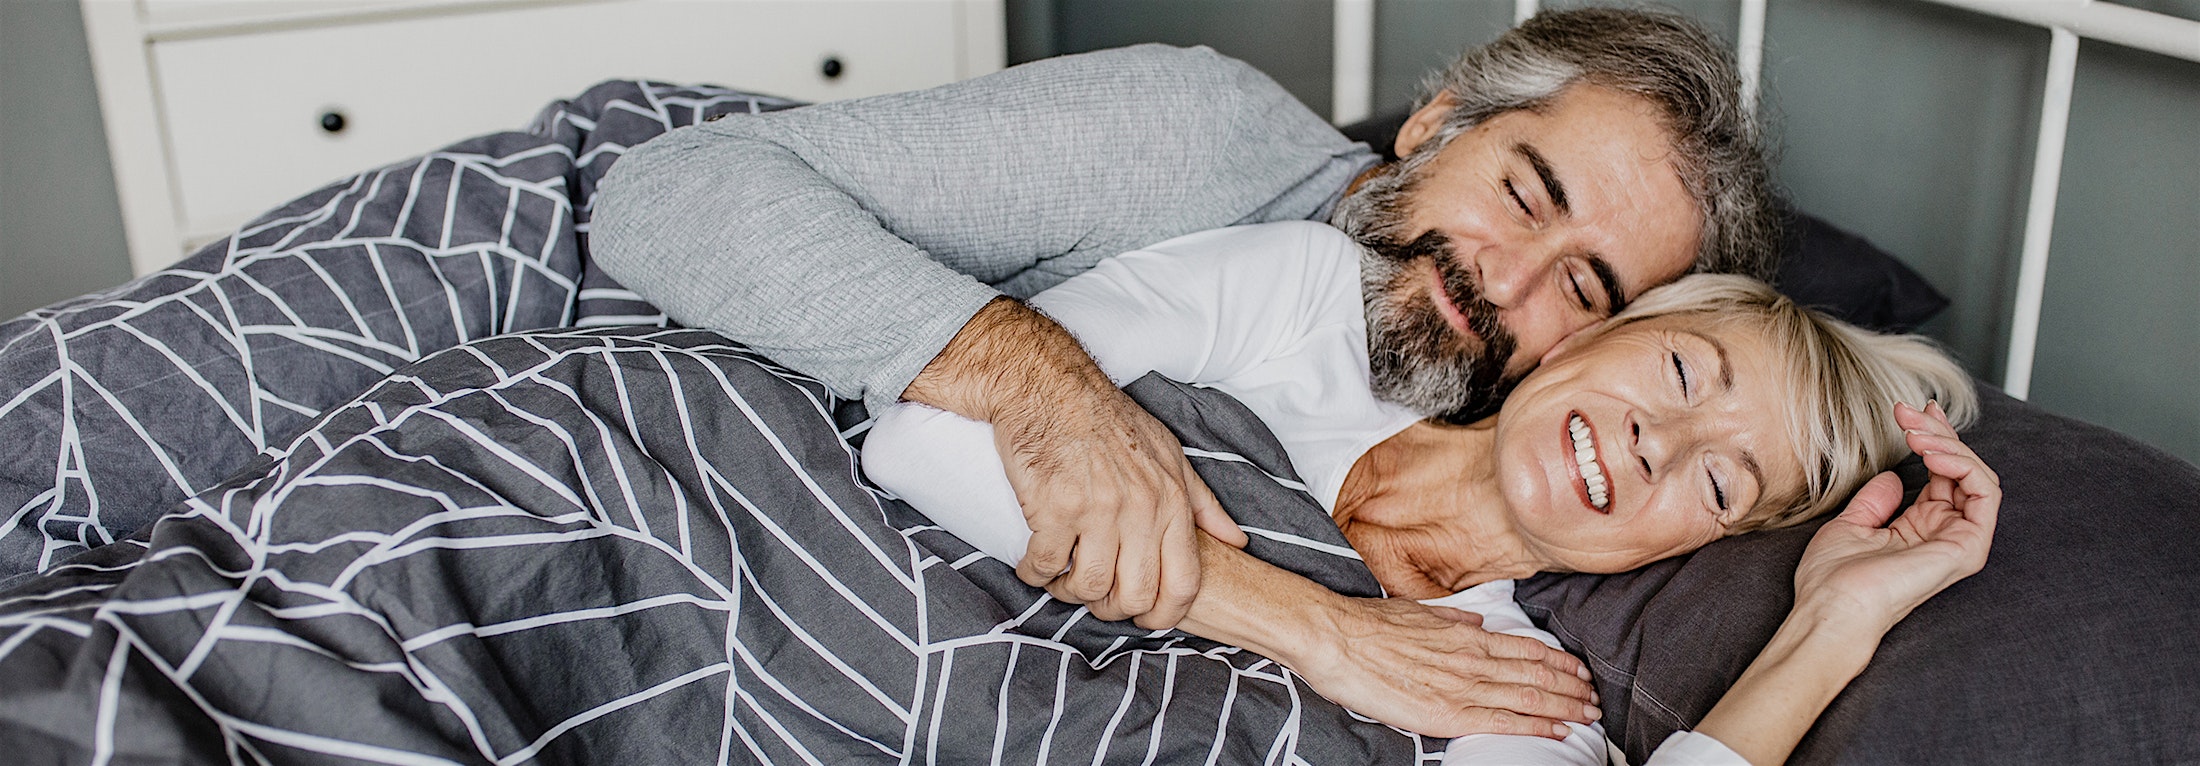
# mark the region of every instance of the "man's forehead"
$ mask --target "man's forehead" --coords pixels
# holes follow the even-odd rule
[[[1683,276],[1693,261],[1701,227],[1699,207],[1682,180],[1663,128],[1652,122],[1652,132],[1607,128],[1627,135],[1584,138],[1569,131],[1538,131],[1532,123],[1519,124],[1502,151],[1537,180],[1561,220],[1579,230],[1572,247],[1620,294],[1615,307],[1645,290]],[[1567,117],[1565,112],[1539,117]]]

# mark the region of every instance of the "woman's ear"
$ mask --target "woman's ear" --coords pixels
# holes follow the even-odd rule
[[[1401,127],[1394,144],[1394,150],[1397,156],[1402,157],[1409,155],[1440,130],[1448,114],[1457,103],[1448,90],[1437,94],[1429,103],[1413,113]]]

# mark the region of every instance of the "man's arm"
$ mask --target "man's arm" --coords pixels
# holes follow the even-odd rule
[[[1316,218],[1373,156],[1345,139],[1257,70],[1204,49],[1142,46],[1039,62],[939,88],[724,119],[679,129],[627,151],[604,179],[591,226],[592,255],[609,273],[684,324],[718,330],[877,407],[892,402],[977,311],[996,294],[1027,297],[1114,254],[1194,231],[1242,222]]]
[[[609,273],[684,324],[718,330],[879,409],[903,396],[1003,426],[1001,449],[1028,510],[1035,507],[1048,552],[1038,560],[1079,563],[1078,588],[1104,614],[1154,613],[1169,623],[1197,583],[1189,531],[1196,519],[1223,519],[1166,431],[1112,388],[1059,327],[996,296],[1027,296],[1116,253],[1180,234],[1233,223],[1317,217],[1372,158],[1251,67],[1204,50],[1144,46],[1040,62],[936,89],[726,119],[680,129],[629,151],[605,178],[592,224],[592,253]],[[1016,335],[1018,343],[982,343],[991,331]]]
[[[1302,576],[1268,564],[1205,535],[1199,535],[1202,586],[1189,604],[1190,615],[1177,627],[1202,637],[1251,649],[1291,667],[1321,693],[1355,711],[1393,725],[1441,736],[1488,732],[1562,738],[1561,721],[1589,722],[1593,697],[1581,662],[1534,639],[1485,632],[1471,613],[1396,599],[1345,598]],[[1017,561],[1027,530],[996,464],[987,459],[985,425],[904,405],[884,414],[864,447],[864,469],[882,486],[901,495],[943,527],[1003,561]]]
[[[1113,621],[1138,616],[1151,627],[1166,628],[1180,619],[1200,585],[1201,568],[1195,545],[1201,528],[1215,530],[1242,546],[1246,539],[1195,473],[1176,438],[1108,379],[1066,330],[1018,302],[1000,298],[987,305],[907,389],[908,399],[993,424],[996,450],[1034,536],[1017,573],[1027,584],[1048,586],[1061,598],[1090,606],[1095,616]]]

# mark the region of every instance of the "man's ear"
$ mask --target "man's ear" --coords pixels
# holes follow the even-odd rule
[[[1409,155],[1440,130],[1448,114],[1457,103],[1448,90],[1437,94],[1429,103],[1413,113],[1401,127],[1395,140],[1394,151],[1400,158]]]

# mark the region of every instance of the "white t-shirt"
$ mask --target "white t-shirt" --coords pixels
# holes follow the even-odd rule
[[[1315,500],[1332,513],[1345,476],[1364,452],[1420,419],[1410,410],[1376,399],[1370,391],[1359,248],[1348,236],[1322,223],[1294,221],[1217,229],[1188,235],[1115,257],[1032,298],[1030,303],[1074,334],[1112,381],[1122,386],[1150,372],[1215,388],[1233,396],[1270,426]],[[1011,563],[1020,561],[1032,536],[1001,464],[990,425],[919,404],[903,402],[879,413],[863,448],[863,468],[870,478],[988,556]],[[1444,763],[1604,764],[1608,750],[1600,727],[1579,725],[1565,742],[1534,737],[1482,735],[1458,738],[1448,748]],[[1487,630],[1536,638],[1556,648],[1556,638],[1536,627],[1512,599],[1512,581],[1491,582],[1429,603],[1481,613]],[[1742,763],[1713,739],[1691,734],[1668,740],[1650,764]],[[1696,739],[1731,757],[1727,760],[1667,759],[1675,745],[1704,750]]]

